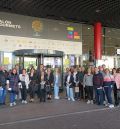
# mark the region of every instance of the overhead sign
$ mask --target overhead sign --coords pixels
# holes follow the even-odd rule
[[[21,15],[13,14],[2,12],[0,12],[0,35],[16,36],[23,37],[37,38],[42,39],[48,39],[64,41],[70,41],[81,42],[82,41],[80,37],[82,34],[82,29],[81,24],[69,22],[54,20],[40,18],[25,16]]]

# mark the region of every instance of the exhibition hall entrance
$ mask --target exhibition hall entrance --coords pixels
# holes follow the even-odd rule
[[[15,53],[13,53],[15,58],[14,60],[15,64],[19,64],[20,68],[21,69],[25,68],[29,73],[29,69],[32,67],[35,67],[33,68],[38,69],[40,65],[41,64],[42,64],[47,68],[52,68],[52,69],[56,68],[60,68],[62,72],[63,68],[63,52],[50,50],[43,50],[33,49],[31,50],[25,49],[23,50],[17,50],[13,52]]]

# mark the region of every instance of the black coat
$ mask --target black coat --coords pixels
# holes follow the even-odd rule
[[[50,85],[50,87],[52,83],[53,85],[54,81],[54,76],[52,72],[51,71],[49,78],[47,73],[47,85]]]
[[[69,84],[72,84],[68,87],[73,88],[74,86],[74,78],[72,74],[71,73]],[[67,86],[67,79],[69,75],[66,75],[65,80],[65,86]]]

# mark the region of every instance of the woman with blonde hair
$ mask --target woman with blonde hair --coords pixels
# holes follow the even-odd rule
[[[54,79],[54,97],[55,99],[59,99],[59,88],[61,85],[61,76],[60,71],[57,67],[55,70]]]

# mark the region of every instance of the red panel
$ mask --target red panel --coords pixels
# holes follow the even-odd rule
[[[96,22],[98,23],[95,23],[94,28],[94,47],[95,59],[98,60],[102,58],[102,44],[101,40],[102,32],[102,27],[100,22]]]

